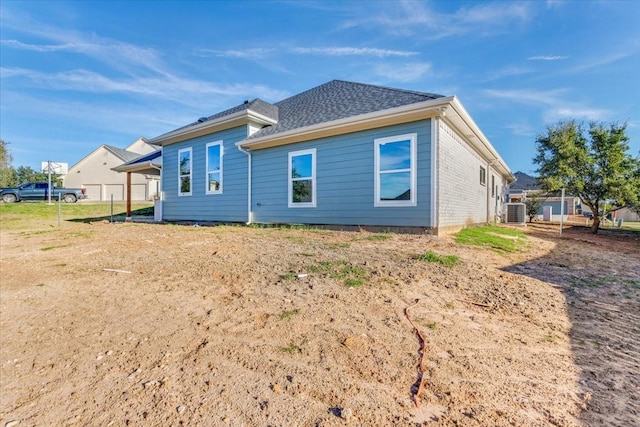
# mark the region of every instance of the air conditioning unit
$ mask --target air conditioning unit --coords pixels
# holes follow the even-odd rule
[[[526,225],[526,209],[525,204],[521,203],[504,203],[505,208],[504,221],[506,223],[513,224]]]

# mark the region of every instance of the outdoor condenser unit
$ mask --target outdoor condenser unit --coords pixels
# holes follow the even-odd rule
[[[506,203],[505,205],[506,211],[504,221],[505,219],[505,223],[525,225],[526,221],[526,213],[525,204],[521,203]]]

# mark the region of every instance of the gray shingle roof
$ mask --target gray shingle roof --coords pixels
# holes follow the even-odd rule
[[[277,120],[278,118],[278,108],[274,105],[257,98],[250,101],[246,101],[241,104],[226,110],[207,117],[204,117],[196,121],[170,132],[172,132],[188,128],[199,124],[205,121],[209,121],[231,115],[240,111],[247,110],[251,110],[272,119]]]
[[[334,80],[276,103],[279,114],[278,124],[272,126],[268,126],[253,134],[249,139],[262,137],[303,127],[387,109],[440,98],[444,95],[412,91],[338,80]]]
[[[338,80],[334,80],[273,104],[267,102],[257,98],[226,110],[198,120],[161,136],[184,130],[204,122],[222,118],[244,110],[250,110],[277,121],[277,125],[267,126],[252,135],[249,139],[258,138],[312,125],[411,104],[431,100],[442,97],[443,95],[434,94]]]
[[[136,153],[112,146],[108,145],[105,144],[105,148],[106,148],[113,152],[116,156],[120,157],[123,161],[127,162],[132,160],[140,156],[140,154]]]

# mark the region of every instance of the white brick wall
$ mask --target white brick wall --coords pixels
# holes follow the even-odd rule
[[[438,228],[460,227],[488,221],[487,212],[487,191],[491,192],[491,175],[495,174],[497,184],[500,176],[489,169],[486,162],[452,129],[441,120],[437,120],[439,137],[438,144],[438,177],[437,181],[438,203]],[[480,166],[484,166],[487,170],[487,180],[486,185],[480,185]],[[490,199],[490,204],[495,204],[494,199]]]

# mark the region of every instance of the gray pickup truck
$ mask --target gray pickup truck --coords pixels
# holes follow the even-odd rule
[[[24,201],[48,201],[48,183],[44,182],[36,182],[34,183],[25,183],[13,188],[0,188],[0,198],[6,203],[10,203]],[[63,202],[68,203],[74,203],[78,200],[86,198],[85,189],[77,188],[72,188],[56,187],[52,185],[51,201],[58,201],[59,194]]]

